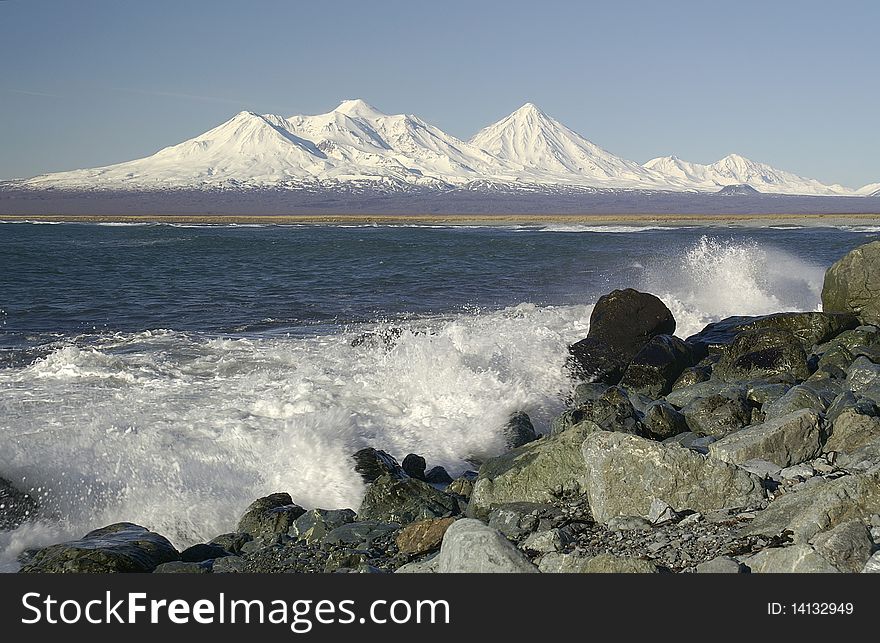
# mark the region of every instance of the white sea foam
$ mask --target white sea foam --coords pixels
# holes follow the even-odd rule
[[[44,488],[43,523],[0,535],[7,565],[22,546],[57,541],[118,520],[132,521],[157,529],[182,547],[233,529],[238,516],[252,499],[274,491],[289,491],[298,503],[308,507],[357,507],[364,490],[348,456],[363,446],[382,448],[400,458],[413,451],[456,474],[471,466],[466,459],[491,455],[503,449],[500,429],[511,412],[524,409],[544,432],[552,416],[560,411],[570,386],[564,372],[565,346],[585,335],[590,306],[542,307],[527,304],[495,312],[463,315],[430,324],[430,333],[404,331],[394,346],[351,346],[351,339],[365,329],[310,338],[208,339],[166,331],[114,336],[91,346],[65,345],[27,368],[0,370],[0,411],[2,415],[0,469],[19,486]]]

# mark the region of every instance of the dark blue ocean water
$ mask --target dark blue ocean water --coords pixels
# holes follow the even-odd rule
[[[57,225],[1,224],[0,233],[0,341],[4,347],[38,340],[42,335],[166,329],[231,334],[253,332],[301,332],[375,320],[445,313],[469,308],[498,308],[528,301],[539,305],[585,303],[615,287],[666,281],[662,270],[678,271],[677,261],[705,236],[724,244],[746,244],[781,250],[812,265],[825,266],[871,236],[870,228],[671,228],[667,229],[607,228],[624,232],[590,232],[586,227],[456,227],[206,226],[61,224]]]

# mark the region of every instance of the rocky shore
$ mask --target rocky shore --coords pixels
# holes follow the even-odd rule
[[[880,241],[853,250],[827,270],[822,298],[824,312],[785,312],[759,317],[730,317],[684,340],[674,336],[676,319],[658,297],[630,289],[611,292],[596,302],[588,336],[570,347],[569,368],[578,383],[568,409],[554,420],[547,435],[538,435],[526,413],[515,413],[504,429],[509,451],[456,478],[413,453],[400,461],[373,447],[354,454],[352,464],[368,485],[359,509],[304,509],[284,491],[254,501],[239,520],[236,530],[179,552],[161,535],[125,522],[98,529],[77,540],[21,553],[21,572],[140,572],[173,573],[284,572],[431,573],[480,572],[673,573],[880,572]],[[37,501],[0,478],[0,529],[13,529],[40,514]]]

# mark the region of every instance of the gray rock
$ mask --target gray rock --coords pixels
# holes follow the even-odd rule
[[[751,409],[744,397],[740,397],[732,399],[724,395],[718,394],[694,400],[681,410],[691,431],[716,437],[720,437],[736,431],[749,424],[751,420]]]
[[[577,407],[587,402],[595,401],[609,388],[609,384],[598,382],[584,382],[577,385],[573,394],[572,407]]]
[[[833,422],[831,434],[824,447],[824,452],[843,452],[850,453],[863,447],[880,438],[880,418],[862,414],[855,408],[850,408],[841,412]]]
[[[541,573],[588,573],[589,562],[592,558],[574,554],[570,554],[554,552],[550,552],[542,556],[538,561],[538,568]]]
[[[783,469],[779,473],[779,477],[784,480],[787,480],[803,478],[803,479],[810,478],[815,475],[815,471],[810,463],[800,463]]]
[[[671,335],[656,335],[632,358],[623,375],[619,385],[625,388],[655,398],[671,392],[673,386],[686,367],[692,366],[694,360],[690,347],[683,340]]]
[[[705,366],[693,366],[685,369],[679,377],[674,383],[672,387],[673,391],[707,381],[711,378],[711,367]]]
[[[855,450],[851,453],[839,453],[837,463],[839,467],[851,471],[859,471],[864,472],[872,469],[880,464],[880,439],[877,439]]]
[[[594,307],[590,319],[590,329],[587,337],[569,347],[572,369],[586,379],[614,384],[618,382],[630,361],[648,342],[652,337],[663,334],[672,335],[676,329],[673,315],[661,300],[653,295],[630,289],[614,291],[599,298]]]
[[[713,395],[721,395],[734,399],[746,398],[747,386],[741,383],[734,383],[715,380],[710,380],[674,390],[666,396],[667,402],[680,409],[700,398],[709,397]]]
[[[753,555],[743,558],[742,562],[749,568],[752,573],[836,573],[840,571],[808,544],[796,544],[791,546],[765,549]]]
[[[488,461],[482,466],[470,499],[467,512],[470,517],[485,518],[493,506],[514,502],[527,502],[546,503],[564,490],[580,490],[584,470],[581,452],[581,444],[587,435],[601,429],[592,422],[582,422],[558,434],[540,439]]]
[[[212,573],[245,573],[247,566],[246,562],[242,557],[236,556],[230,556],[215,560],[212,569]]]
[[[846,312],[856,314],[863,323],[875,324],[880,323],[880,242],[876,241],[858,247],[833,264],[826,272],[822,292],[822,309],[827,312]]]
[[[174,561],[162,564],[157,566],[153,573],[174,573],[197,574],[203,574],[212,573],[213,560],[206,560],[201,562],[194,562]]]
[[[861,572],[873,552],[874,544],[871,539],[868,529],[861,520],[850,520],[814,537],[811,542],[815,550],[842,572],[855,573]]]
[[[791,374],[796,380],[805,380],[810,374],[807,364],[807,358],[802,342],[789,331],[771,328],[763,328],[741,332],[726,349],[721,358],[713,369],[713,378],[725,381],[744,381],[770,377],[781,374]]]
[[[294,521],[305,512],[305,509],[295,504],[288,493],[274,493],[256,500],[248,507],[238,523],[237,531],[249,535],[254,539],[259,539],[269,542],[277,541],[281,535],[287,534]]]
[[[822,432],[819,415],[813,410],[804,409],[759,425],[746,428],[722,438],[708,446],[711,457],[734,464],[739,464],[755,459],[767,460],[783,468],[812,458],[819,454],[822,447]]]
[[[695,569],[696,573],[710,573],[714,574],[725,573],[745,573],[749,569],[740,562],[727,556],[719,556],[715,558],[697,565]]]
[[[845,384],[847,389],[854,392],[863,392],[880,382],[880,367],[865,356],[860,356],[855,359],[846,372],[847,375]]]
[[[649,405],[645,410],[643,423],[647,431],[647,437],[661,441],[690,430],[689,429],[685,416],[678,411],[669,402],[662,400],[658,400]]]
[[[430,518],[448,517],[459,513],[459,507],[456,499],[425,482],[412,478],[401,479],[383,476],[369,486],[358,513],[358,519],[362,521],[371,520],[393,523],[405,524]]]
[[[312,509],[298,517],[290,528],[288,534],[292,537],[310,543],[320,542],[333,530],[341,526],[355,521],[357,517],[356,513],[350,509],[327,510],[323,509]]]
[[[763,500],[764,494],[760,479],[732,465],[674,446],[668,446],[642,438],[618,433],[599,432],[590,435],[583,441],[584,477],[585,487],[594,518],[605,525],[614,516],[631,515],[647,517],[654,499],[661,499],[677,511],[690,510],[705,512],[730,506],[751,506]]]
[[[631,531],[643,531],[653,529],[652,521],[640,516],[614,516],[608,522],[607,529],[614,532]]]
[[[506,538],[498,531],[475,519],[463,519],[457,521],[446,530],[437,560],[437,572],[442,573],[537,573],[538,569]]]
[[[448,484],[444,491],[449,494],[462,497],[466,500],[470,500],[474,485],[474,480],[466,477],[459,477]]]
[[[510,449],[522,446],[537,439],[537,435],[529,416],[525,412],[519,411],[512,414],[503,429],[503,433],[507,447]]]
[[[875,417],[880,415],[880,411],[877,407],[873,400],[865,398],[852,392],[847,390],[839,394],[832,402],[826,410],[825,415],[827,421],[833,423],[842,412],[849,409],[853,409],[860,414]]]
[[[389,537],[400,529],[400,524],[390,523],[373,520],[363,520],[342,525],[334,529],[323,539],[323,543],[330,545],[342,545],[354,548],[370,548],[375,541],[384,539]]]
[[[404,478],[409,477],[397,461],[389,453],[370,447],[360,450],[352,455],[355,471],[359,473],[364,481],[369,484],[383,476],[389,476],[395,478]]]
[[[863,573],[880,573],[880,551],[876,551],[867,562],[864,567],[861,571]]]
[[[773,403],[784,396],[792,387],[788,384],[780,383],[769,383],[761,382],[755,384],[748,388],[746,396],[747,400],[755,404],[762,406],[766,406]]]
[[[548,530],[534,533],[527,537],[520,546],[525,550],[543,554],[561,551],[570,541],[565,532],[557,528],[553,528]]]
[[[866,520],[874,513],[880,512],[880,473],[867,473],[842,477],[813,486],[808,486],[796,492],[783,495],[772,502],[742,531],[744,535],[774,536],[789,530],[795,543],[807,543],[817,534],[844,522],[855,519]]]
[[[437,573],[439,563],[438,558],[438,554],[434,554],[429,557],[422,560],[412,562],[404,565],[395,570],[395,573],[420,573]]]
[[[233,554],[218,544],[196,544],[184,550],[180,554],[180,558],[181,562],[190,563],[198,563],[224,557]]]
[[[819,413],[823,412],[827,407],[830,400],[826,401],[818,392],[806,385],[799,385],[791,388],[785,395],[763,407],[766,421],[791,414],[802,409],[809,409]]]
[[[220,535],[209,541],[209,545],[215,545],[234,555],[239,555],[244,544],[251,541],[252,537],[248,534],[235,532]]]
[[[647,560],[625,557],[621,557],[606,553],[603,553],[589,559],[585,565],[585,573],[636,573],[640,574],[645,573],[659,573],[659,569],[657,565]]]
[[[130,523],[118,523],[90,532],[80,539],[50,546],[36,551],[28,562],[20,570],[25,573],[107,573],[130,572],[152,572],[158,565],[178,560],[180,555],[166,538],[143,527]]]
[[[628,393],[619,387],[610,387],[595,401],[585,403],[579,407],[563,413],[554,423],[551,427],[551,433],[555,434],[562,431],[585,422],[592,422],[604,430],[631,433],[640,435],[645,433],[645,429],[641,422],[639,414],[633,404]]]
[[[781,467],[775,463],[762,459],[752,459],[737,464],[743,469],[763,479],[775,479],[781,477]]]
[[[648,511],[647,518],[653,525],[661,525],[677,519],[679,515],[673,508],[664,501],[654,498]]]
[[[538,512],[547,505],[530,502],[514,502],[493,506],[488,515],[488,525],[498,530],[510,539],[517,540],[536,530],[539,525]]]

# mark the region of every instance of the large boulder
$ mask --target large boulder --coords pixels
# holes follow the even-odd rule
[[[880,438],[880,418],[860,413],[858,409],[854,407],[843,410],[833,421],[831,435],[825,444],[824,451],[829,452],[842,452],[851,453],[871,443]]]
[[[658,400],[649,405],[645,410],[643,422],[647,432],[647,437],[661,441],[690,430],[685,416],[664,400]]]
[[[673,315],[661,300],[653,295],[630,289],[612,291],[598,300],[591,315],[588,337],[569,347],[573,369],[583,378],[612,383],[618,382],[630,361],[653,337],[663,334],[673,335],[676,325]]]
[[[728,381],[746,381],[754,379],[768,378],[782,374],[789,374],[798,380],[805,380],[810,374],[803,345],[791,332],[779,329],[765,328],[741,332],[726,349],[718,362],[713,369],[712,378]]]
[[[383,476],[389,476],[402,479],[408,476],[396,459],[387,452],[368,447],[358,451],[352,455],[355,471],[359,473],[364,481],[369,484]]]
[[[581,452],[581,445],[587,435],[600,429],[595,423],[583,421],[557,434],[539,439],[486,462],[481,468],[469,501],[467,512],[470,517],[486,518],[494,505],[518,502],[530,502],[543,503],[552,500],[554,496],[562,491],[580,489],[584,470]]]
[[[603,430],[614,431],[644,435],[646,431],[639,414],[625,390],[617,386],[611,386],[596,399],[584,401],[581,405],[560,414],[551,424],[551,434],[558,433],[583,422],[594,423]]]
[[[795,544],[790,546],[765,549],[753,555],[745,557],[742,561],[752,573],[839,573],[839,569],[835,566],[813,547],[807,544]]]
[[[789,531],[795,543],[808,543],[815,535],[847,521],[856,519],[866,521],[874,514],[880,513],[880,472],[847,476],[809,486],[797,492],[786,494],[776,499],[753,520],[742,532],[746,535],[774,536]]]
[[[358,520],[372,520],[392,523],[407,524],[424,519],[453,516],[459,513],[459,506],[456,499],[425,482],[413,478],[399,479],[388,476],[383,476],[369,486],[358,513]]]
[[[287,533],[292,537],[310,543],[321,542],[333,529],[352,522],[356,520],[356,513],[350,509],[325,510],[317,508],[305,512],[295,520]]]
[[[587,436],[582,445],[585,489],[594,518],[605,525],[615,516],[638,516],[648,518],[654,500],[661,500],[677,511],[691,510],[703,513],[723,508],[752,506],[761,502],[765,495],[759,478],[735,466],[674,445],[666,445],[646,439],[621,433],[598,432]]]
[[[36,500],[28,494],[20,491],[7,480],[0,478],[0,531],[15,529],[23,523],[33,518],[36,514],[38,507]]]
[[[692,366],[693,356],[690,347],[682,340],[672,335],[657,335],[649,340],[647,344],[636,354],[624,372],[620,385],[629,390],[646,395],[655,399],[670,392],[685,368]]]
[[[166,538],[143,527],[130,523],[117,523],[88,533],[81,539],[50,546],[37,551],[21,568],[22,573],[99,573],[152,572],[161,564],[179,560],[179,553]]]
[[[718,394],[696,399],[681,409],[681,413],[684,417],[690,430],[697,433],[719,437],[738,430],[747,425],[751,422],[752,411],[744,394],[738,395],[726,395]]]
[[[237,532],[247,534],[253,538],[269,542],[277,540],[288,533],[295,520],[305,513],[305,509],[295,504],[288,493],[274,493],[258,499],[248,507],[238,523]]]
[[[822,304],[824,312],[842,312],[856,314],[866,324],[880,324],[880,241],[875,241],[856,248],[832,265],[826,272],[822,292]]]
[[[750,460],[759,459],[771,462],[781,467],[786,467],[803,462],[818,455],[822,447],[823,431],[819,415],[814,410],[804,409],[782,417],[732,433],[709,445],[709,456],[734,464],[742,464]]]
[[[505,440],[507,448],[511,449],[519,447],[537,439],[537,434],[529,416],[525,412],[519,411],[512,414],[502,430]]]
[[[744,331],[762,329],[777,329],[790,332],[801,341],[806,349],[818,344],[824,343],[834,338],[843,332],[857,327],[859,323],[855,315],[845,313],[835,314],[816,312],[784,312],[761,316],[734,316],[707,325],[701,332],[686,339],[698,354],[723,352],[724,348],[733,342],[736,336]]]
[[[817,535],[811,542],[814,548],[835,566],[839,570],[850,573],[860,573],[872,555],[874,547],[868,528],[861,520],[851,520],[840,524],[832,529]]]
[[[462,519],[449,526],[445,532],[436,564],[436,571],[440,573],[537,573],[538,569],[506,538],[498,531],[477,520],[471,519]]]

